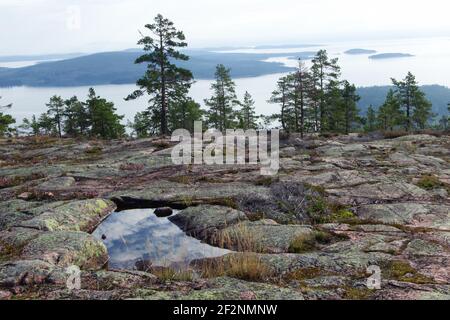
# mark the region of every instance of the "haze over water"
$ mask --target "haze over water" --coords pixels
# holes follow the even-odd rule
[[[326,49],[332,57],[338,57],[342,72],[342,77],[359,86],[389,85],[391,77],[399,79],[404,77],[409,70],[414,74],[421,85],[430,84],[438,84],[450,87],[450,38],[432,38],[428,39],[417,39],[356,42],[337,42],[318,47],[279,49],[249,49],[235,50],[235,52],[262,53],[286,53],[286,58],[270,59],[275,62],[279,61],[294,67],[298,62],[288,59],[289,53],[305,51],[316,51],[320,49]],[[19,87],[0,88],[0,96],[2,96],[2,103],[14,103],[13,108],[9,111],[19,122],[25,117],[30,117],[34,114],[38,115],[46,110],[45,105],[54,94],[67,98],[76,95],[82,100],[86,97],[89,87],[41,88]],[[284,74],[273,74],[264,76],[250,78],[234,79],[237,86],[237,93],[240,99],[246,90],[252,94],[256,103],[256,111],[261,114],[271,114],[279,111],[279,107],[268,103],[271,93],[275,88],[277,80]],[[122,99],[137,88],[132,84],[126,85],[107,85],[93,86],[98,94],[115,103],[119,114],[124,114],[126,119],[132,120],[136,112],[144,110],[147,106],[147,99],[144,97],[134,101],[127,102]],[[374,60],[368,58],[369,55],[348,55],[343,52],[356,48],[375,50],[379,53],[404,53],[413,54],[414,57]],[[203,105],[203,100],[210,97],[210,80],[198,80],[191,89],[191,95],[195,100]],[[15,66],[20,65],[19,61]],[[307,65],[311,64],[308,60]]]

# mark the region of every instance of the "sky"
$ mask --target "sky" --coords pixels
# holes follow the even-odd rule
[[[450,30],[450,1],[446,0],[266,0],[0,0],[0,55],[33,54],[110,51],[136,47],[139,34],[145,24],[151,23],[155,15],[159,13],[174,21],[176,27],[184,31],[190,47],[233,46],[271,44],[321,44],[334,41],[450,36]]]

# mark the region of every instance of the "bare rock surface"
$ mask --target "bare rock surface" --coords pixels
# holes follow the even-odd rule
[[[0,140],[0,299],[240,299],[450,299],[450,136],[412,135],[389,140],[374,136],[307,137],[303,139],[293,134],[281,142],[279,174],[272,177],[261,176],[259,165],[181,166],[172,164],[170,156],[172,144],[168,141],[154,138],[131,141],[81,142],[69,139],[26,139]],[[211,245],[228,248],[234,251],[222,257],[196,261],[182,274],[152,270],[153,274],[131,270],[109,270],[107,248],[90,234],[115,209],[164,207],[181,210],[169,218],[187,234]],[[369,290],[366,285],[368,266],[379,266],[382,272],[382,290]],[[81,270],[82,290],[69,291],[66,286],[68,266],[78,266]]]

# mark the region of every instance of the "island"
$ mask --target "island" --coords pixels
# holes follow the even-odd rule
[[[415,56],[411,54],[399,53],[385,53],[381,54],[378,54],[370,56],[369,55],[369,59],[378,60],[384,59],[401,58],[411,57]]]
[[[372,50],[356,48],[357,49],[351,49],[344,52],[345,54],[352,55],[359,55],[370,54],[374,54],[378,52],[376,50]]]

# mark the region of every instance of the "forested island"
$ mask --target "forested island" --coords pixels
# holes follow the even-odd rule
[[[412,57],[415,55],[403,53],[381,53],[383,54],[378,54],[370,56],[369,55],[369,59],[376,60],[388,59],[399,58],[405,58]]]

